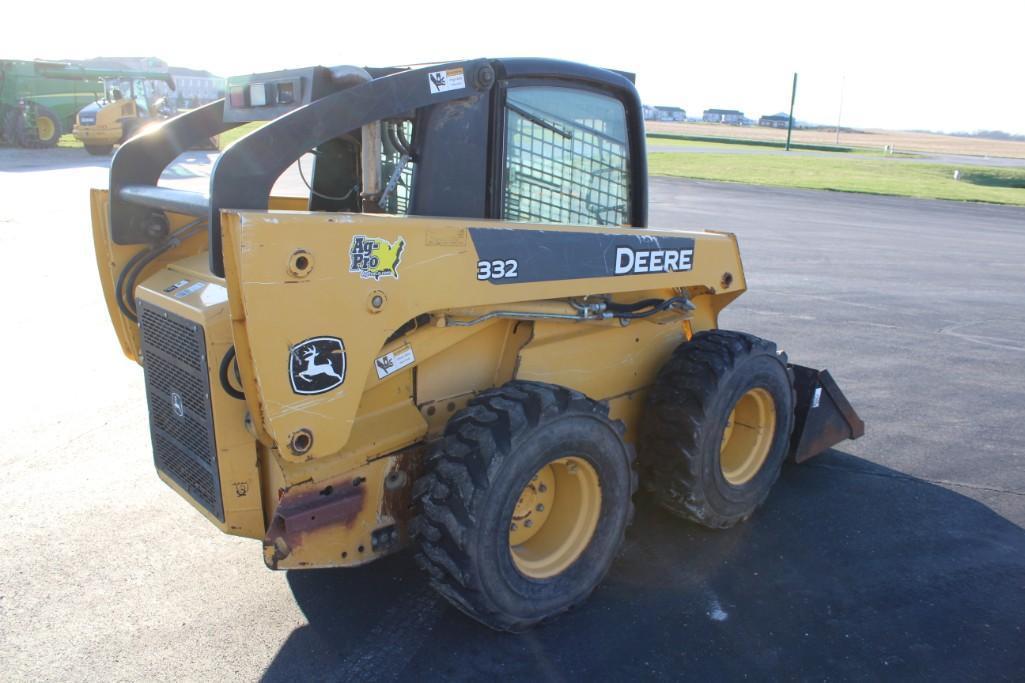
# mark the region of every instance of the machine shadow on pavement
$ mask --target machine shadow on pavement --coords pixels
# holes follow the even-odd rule
[[[432,592],[408,551],[359,569],[289,572],[288,582],[309,623],[292,632],[264,674],[265,680],[452,680],[529,676],[546,680],[727,679],[877,679],[999,679],[1025,668],[1021,615],[1025,610],[1025,531],[969,497],[833,449],[806,465],[787,465],[766,504],[746,523],[725,531],[711,531],[669,515],[639,495],[637,515],[622,553],[591,599],[572,612],[519,636],[492,632],[465,617]]]

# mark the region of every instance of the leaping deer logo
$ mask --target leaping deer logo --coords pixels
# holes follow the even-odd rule
[[[306,348],[302,355],[306,363],[306,368],[297,375],[307,381],[312,381],[312,378],[319,375],[327,375],[335,378],[340,381],[345,380],[342,376],[335,372],[330,361],[323,363],[317,363],[318,350],[314,345]]]
[[[298,394],[320,394],[335,388],[344,382],[346,371],[345,348],[341,339],[334,337],[315,337],[304,341],[292,347],[290,353],[290,372],[293,391]]]

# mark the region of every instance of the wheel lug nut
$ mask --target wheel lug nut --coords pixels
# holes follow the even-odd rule
[[[524,522],[525,527],[529,528],[532,527],[533,523],[533,521],[529,519]]]
[[[567,466],[567,471],[572,474],[576,473],[578,468],[576,464],[574,463],[569,463]]]
[[[547,486],[543,484],[541,484],[537,490],[541,493],[545,493],[547,490]]]
[[[541,512],[545,511],[544,510],[544,505],[542,504],[538,504],[536,507],[536,511]]]
[[[518,527],[516,523],[514,521],[512,524],[511,522],[510,529],[512,531],[516,531]]]

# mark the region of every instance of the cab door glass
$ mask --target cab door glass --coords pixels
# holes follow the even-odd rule
[[[509,88],[506,101],[505,180],[503,203],[503,218],[516,221],[618,226],[628,224],[630,215],[629,150],[625,107],[618,99],[585,90],[554,86],[525,86]]]

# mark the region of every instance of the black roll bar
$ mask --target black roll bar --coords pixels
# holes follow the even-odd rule
[[[237,123],[225,123],[223,119],[224,100],[221,99],[175,117],[163,123],[159,129],[133,138],[119,147],[111,163],[110,180],[110,227],[112,240],[117,244],[145,244],[164,237],[148,229],[154,209],[176,211],[183,206],[193,207],[187,213],[198,216],[207,216],[209,203],[203,194],[157,188],[158,181],[163,170],[180,155],[198,142],[241,125]],[[205,208],[196,214],[205,203]]]
[[[431,66],[392,74],[330,94],[282,116],[241,139],[220,155],[211,173],[209,198],[203,194],[156,187],[161,171],[192,143],[240,125],[223,122],[223,99],[168,121],[159,131],[135,138],[121,147],[113,160],[111,172],[111,228],[113,241],[120,244],[138,244],[154,240],[147,228],[152,210],[170,210],[208,217],[211,272],[224,276],[219,210],[224,209],[266,210],[270,193],[278,177],[306,152],[327,141],[356,130],[369,123],[401,115],[432,104],[464,98],[490,90],[496,78],[489,62],[483,59]],[[462,68],[464,87],[441,90],[431,84],[428,74]]]

